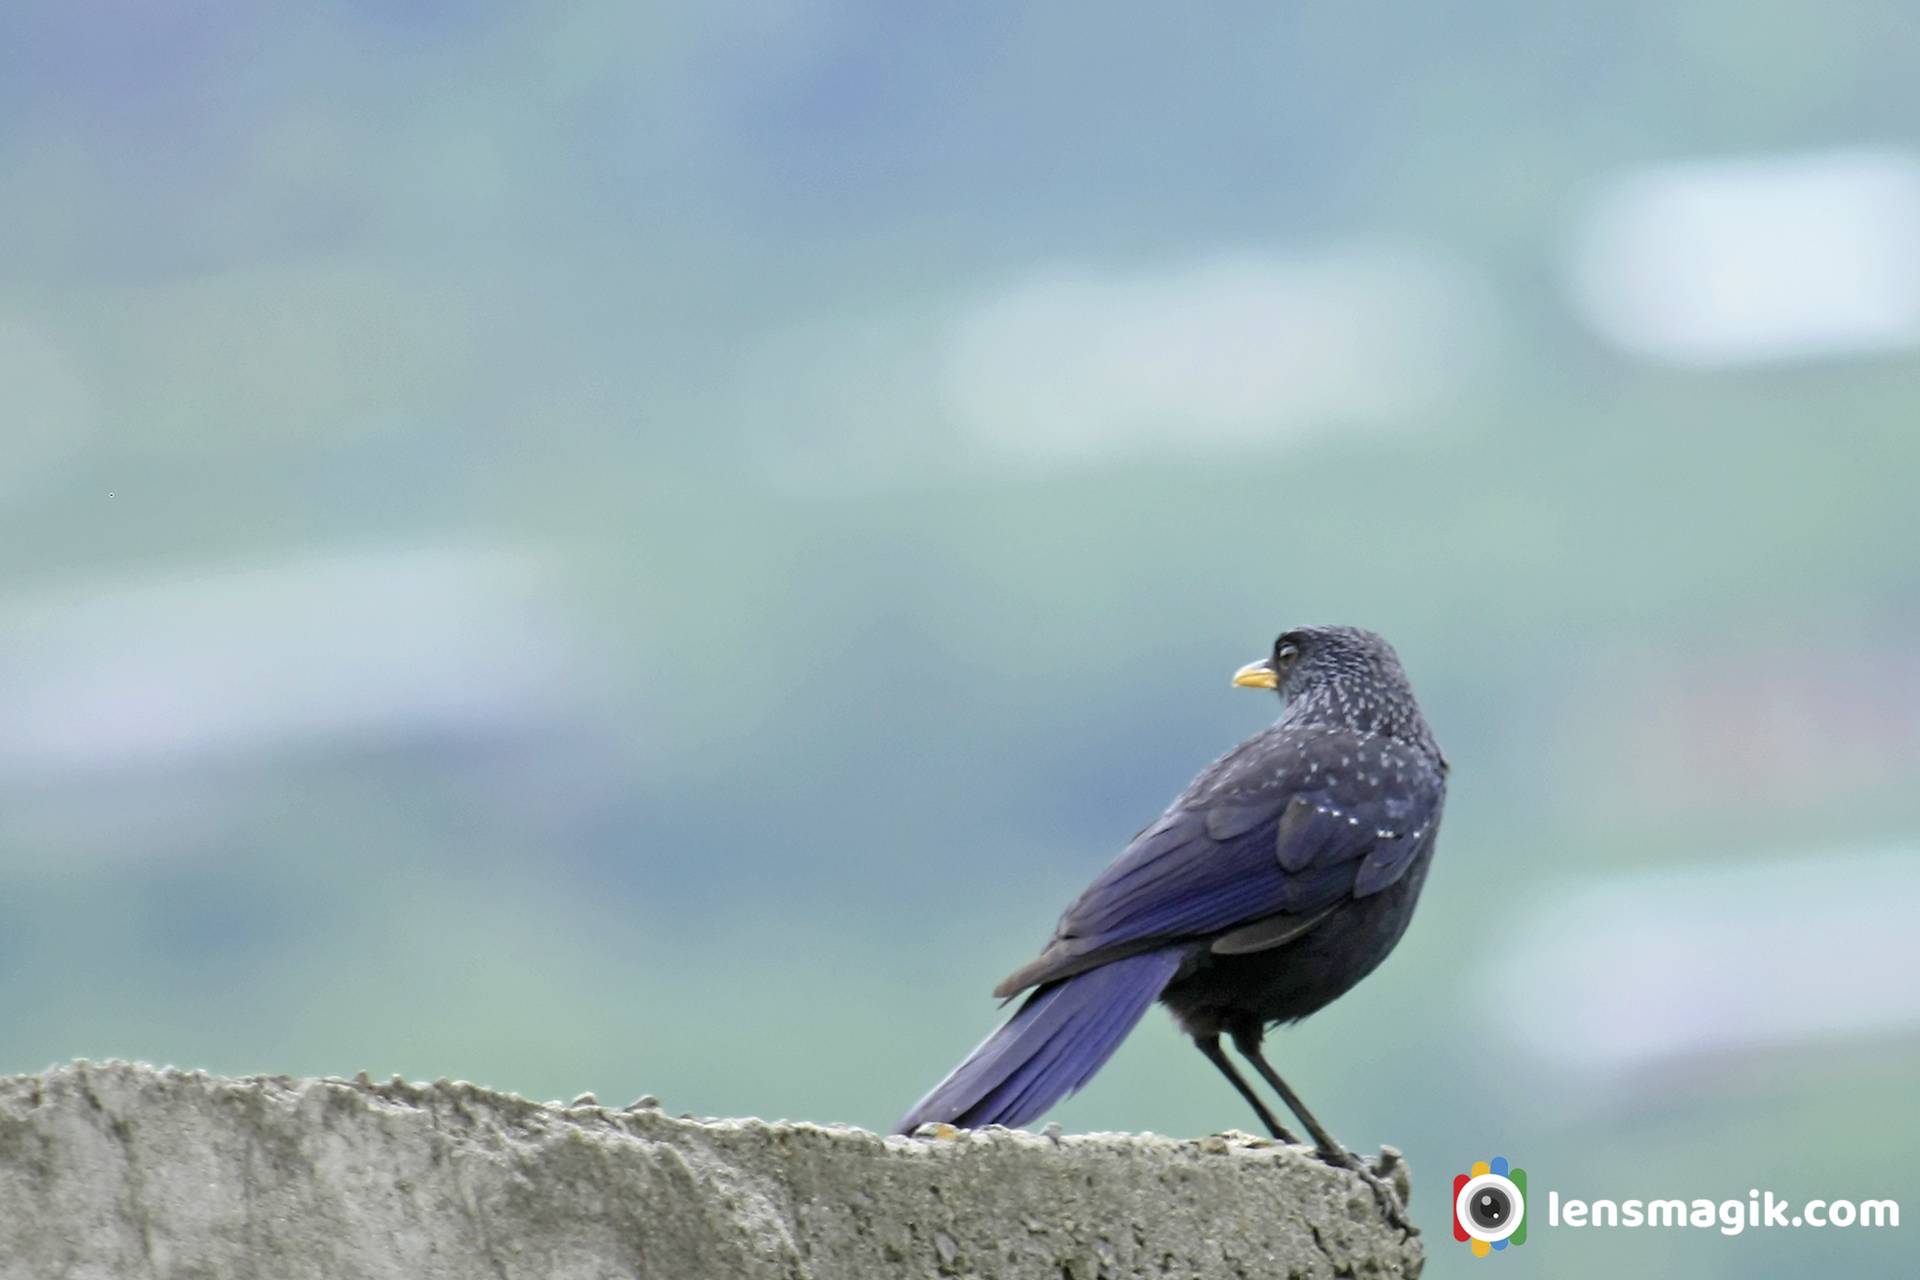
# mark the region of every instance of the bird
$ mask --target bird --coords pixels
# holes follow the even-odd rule
[[[1316,1120],[1261,1052],[1268,1029],[1305,1018],[1344,994],[1382,963],[1409,926],[1435,847],[1450,770],[1392,645],[1372,631],[1350,626],[1307,626],[1281,632],[1267,657],[1236,670],[1232,685],[1276,692],[1283,706],[1277,720],[1212,763],[1067,907],[1043,950],[994,989],[1005,1002],[1026,993],[1017,1011],[906,1113],[894,1131],[908,1135],[930,1121],[964,1128],[1025,1126],[1089,1082],[1157,999],[1279,1142],[1298,1142],[1229,1059],[1220,1041],[1225,1037],[1309,1132],[1321,1157],[1370,1179],[1396,1223],[1412,1230],[1375,1175]]]

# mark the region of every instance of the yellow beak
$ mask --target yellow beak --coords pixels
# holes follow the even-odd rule
[[[1233,686],[1272,690],[1277,688],[1278,678],[1269,660],[1263,660],[1244,665],[1234,675],[1232,681]]]

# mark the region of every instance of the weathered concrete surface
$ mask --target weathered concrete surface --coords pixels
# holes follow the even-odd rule
[[[224,1079],[128,1064],[78,1065],[0,1081],[0,1276],[7,1280],[213,1280],[482,1277],[825,1280],[938,1276],[1025,1278],[1416,1276],[1423,1260],[1420,1243],[1384,1226],[1366,1185],[1295,1150],[1237,1136],[1189,1141],[1108,1135],[1056,1139],[998,1130],[941,1139],[882,1138],[856,1129],[780,1123],[676,1120],[653,1108],[549,1107],[459,1083],[425,1086],[279,1077]]]

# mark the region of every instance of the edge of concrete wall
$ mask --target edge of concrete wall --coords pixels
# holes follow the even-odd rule
[[[1233,1133],[1190,1141],[1131,1135],[1052,1136],[993,1129],[928,1138],[882,1137],[846,1126],[673,1118],[653,1106],[547,1105],[465,1084],[274,1077],[223,1078],[129,1063],[77,1064],[0,1080],[0,1277],[234,1280],[369,1277],[438,1277],[846,1280],[906,1276],[1127,1280],[1137,1277],[1417,1277],[1425,1258],[1420,1240],[1387,1226],[1365,1181],[1304,1151]],[[1384,1169],[1406,1189],[1406,1168],[1389,1156]]]

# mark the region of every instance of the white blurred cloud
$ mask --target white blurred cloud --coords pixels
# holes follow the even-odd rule
[[[753,460],[774,482],[818,494],[873,487],[1003,465],[1070,466],[1117,457],[1271,450],[1327,430],[1413,427],[1462,388],[1488,355],[1492,330],[1489,291],[1460,265],[1404,247],[1377,244],[1309,255],[1263,250],[1209,253],[1142,268],[1040,267],[969,298],[900,297],[869,312],[832,311],[775,332],[743,357],[733,392],[756,443]]]
[[[1376,245],[1310,256],[1259,250],[1212,254],[1145,269],[1044,268],[966,306],[946,336],[941,363],[945,407],[964,434],[1000,454],[1048,462],[1156,449],[1262,447],[1333,427],[1411,424],[1455,392],[1483,354],[1487,333],[1485,296],[1458,266],[1406,248]]]
[[[1613,184],[1596,202],[1575,240],[1568,267],[1571,292],[1582,315],[1608,341],[1638,354],[1681,365],[1720,366],[1902,348],[1920,343],[1920,159],[1901,149],[1858,149],[1812,154],[1674,164],[1632,173]]]
[[[426,733],[462,736],[508,728],[549,717],[565,684],[569,637],[544,564],[530,553],[499,548],[397,547],[299,556],[276,562],[201,566],[143,580],[104,582],[0,601],[0,774],[44,778],[105,767],[165,767],[189,758],[276,750],[330,738],[391,739]]]
[[[1734,862],[1719,866],[1644,873],[1565,888],[1531,911],[1487,958],[1477,989],[1504,993],[1494,1010],[1511,1042],[1561,1072],[1611,1074],[1692,1059],[1836,1040],[1906,1035],[1920,1031],[1920,940],[1911,923],[1920,916],[1920,848],[1873,852],[1834,852],[1778,863]]]

